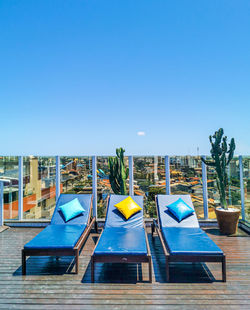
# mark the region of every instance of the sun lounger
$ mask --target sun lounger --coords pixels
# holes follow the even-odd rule
[[[134,201],[142,208],[142,210],[135,214],[127,220],[123,216],[116,208],[115,205],[129,196],[115,195],[111,195],[109,199],[105,224],[103,231],[96,245],[91,258],[91,281],[94,282],[95,263],[141,263],[145,262],[148,263],[149,269],[149,281],[152,282],[151,256],[143,220],[143,197],[141,196],[131,196]]]
[[[223,281],[226,282],[226,260],[225,255],[223,252],[205,232],[201,229],[195,212],[193,214],[179,222],[176,219],[166,207],[180,198],[194,209],[190,195],[157,195],[156,200],[158,218],[158,222],[154,221],[152,225],[152,237],[155,230],[157,231],[163,248],[166,260],[166,268],[167,282],[170,278],[169,273],[169,262],[222,262],[222,273]]]
[[[22,273],[26,275],[26,256],[75,256],[75,263],[76,273],[78,273],[79,252],[88,236],[92,227],[96,222],[94,217],[91,221],[92,199],[92,195],[78,194],[61,194],[56,205],[50,224],[28,243],[24,247],[22,251]],[[65,222],[63,215],[59,209],[63,205],[69,202],[77,197],[85,211],[84,213],[74,218],[67,222]]]

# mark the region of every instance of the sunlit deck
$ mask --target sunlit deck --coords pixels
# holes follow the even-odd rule
[[[250,299],[250,239],[243,231],[239,231],[239,236],[235,237],[219,236],[217,228],[204,228],[210,237],[223,249],[227,256],[227,283],[221,282],[221,264],[175,264],[170,270],[172,282],[166,283],[164,255],[158,237],[153,242],[148,228],[148,234],[153,262],[153,284],[148,283],[148,266],[125,265],[98,264],[96,270],[96,284],[90,283],[90,259],[98,234],[92,233],[89,237],[80,255],[79,275],[74,274],[71,257],[64,257],[59,259],[44,257],[34,257],[27,259],[27,276],[21,276],[21,250],[24,244],[35,236],[43,228],[11,228],[0,234],[0,309],[148,309],[249,309]]]

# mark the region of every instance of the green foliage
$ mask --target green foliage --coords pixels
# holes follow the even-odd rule
[[[154,201],[155,203],[155,196],[158,194],[163,194],[165,193],[165,189],[160,187],[152,186],[149,189],[148,196],[148,200],[150,201]]]
[[[234,152],[235,148],[235,142],[233,138],[228,146],[226,136],[223,137],[224,132],[221,127],[212,137],[210,134],[209,139],[212,147],[210,152],[212,157],[212,161],[207,161],[202,158],[202,160],[206,165],[214,167],[216,171],[217,177],[216,176],[218,191],[219,189],[221,208],[227,209],[226,195],[227,179],[226,168],[229,164],[233,157]]]
[[[233,191],[231,192],[232,204],[235,205],[239,204],[240,198],[241,200],[241,196],[240,192],[236,191]]]
[[[247,182],[247,191],[250,191],[250,179],[248,179]]]
[[[147,200],[145,204],[145,211],[147,215],[151,218],[156,218],[157,216],[156,210],[155,197],[158,194],[164,194],[166,189],[154,186],[150,186],[149,188]]]
[[[105,218],[106,207],[104,203],[105,202],[100,202],[97,209],[97,215],[99,219],[101,218]]]
[[[231,177],[230,184],[230,185],[238,187],[240,187],[240,182],[239,178],[233,177]]]
[[[124,154],[125,150],[123,148],[119,148],[117,149],[116,150],[116,157],[109,157],[108,161],[109,163],[109,179],[112,189],[115,194],[126,195],[127,195],[126,182],[126,178],[127,180],[129,172],[128,168],[125,168],[124,159]]]
[[[147,173],[146,172],[145,163],[145,161],[141,159],[139,159],[137,160],[135,165],[137,166],[137,171],[139,171],[143,174]]]
[[[246,211],[246,218],[249,222],[250,220],[250,206],[247,206]]]
[[[145,211],[148,216],[148,217],[152,218],[156,218],[157,217],[156,210],[156,206],[154,201],[147,201],[145,205]]]
[[[182,170],[185,175],[185,177],[194,177],[196,176],[196,172],[194,168],[188,166],[184,166]]]
[[[71,189],[65,192],[67,194],[77,194],[78,191],[74,189]]]

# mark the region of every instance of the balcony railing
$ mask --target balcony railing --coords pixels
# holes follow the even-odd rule
[[[56,201],[60,193],[93,193],[93,212],[99,218],[105,217],[108,196],[112,191],[108,177],[108,156],[80,156],[76,157],[62,156],[51,157],[37,156],[12,157],[2,156],[0,160],[0,179],[10,181],[4,182],[3,193],[4,202],[2,216],[3,220],[50,220]],[[214,207],[219,206],[219,195],[216,185],[216,178],[214,169],[203,164],[199,156],[127,156],[124,161],[129,169],[129,176],[127,182],[128,194],[144,195],[145,204],[145,217],[151,218],[156,216],[155,201],[155,195],[159,193],[176,194],[190,194],[199,218],[205,220],[215,218]],[[238,156],[233,159],[228,168],[228,182],[227,199],[229,204],[241,208],[241,214],[242,220],[250,222],[250,156]]]

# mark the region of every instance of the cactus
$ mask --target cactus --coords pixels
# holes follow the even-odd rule
[[[115,194],[127,195],[126,182],[126,178],[127,180],[129,172],[128,168],[125,168],[124,159],[124,154],[125,150],[123,148],[119,148],[117,149],[116,150],[116,157],[109,157],[108,161],[109,163],[109,169],[110,173],[109,175],[109,179],[112,189]]]
[[[226,169],[233,157],[234,152],[235,148],[235,142],[233,137],[228,147],[227,140],[226,136],[223,137],[224,132],[221,127],[212,137],[210,134],[209,139],[212,147],[210,152],[212,157],[212,161],[208,161],[201,158],[206,165],[214,167],[216,171],[217,177],[216,179],[220,197],[220,203],[222,208],[226,210],[228,209],[227,205],[226,196],[227,178]]]

